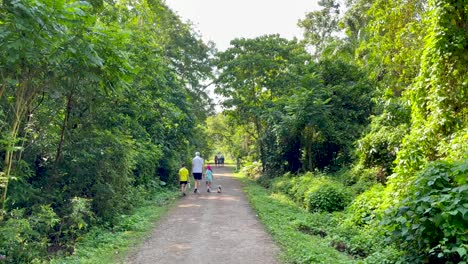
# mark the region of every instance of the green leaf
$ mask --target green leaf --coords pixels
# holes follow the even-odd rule
[[[467,252],[467,250],[463,247],[459,247],[455,249],[458,253],[462,259],[463,258],[466,256]]]

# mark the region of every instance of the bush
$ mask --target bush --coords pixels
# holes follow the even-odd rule
[[[344,187],[337,183],[333,184],[325,184],[318,186],[312,191],[308,192],[307,199],[307,209],[311,212],[324,211],[329,212],[340,211],[344,209],[349,202],[350,198],[349,194]]]
[[[316,188],[325,179],[324,177],[320,177],[314,176],[310,171],[302,176],[295,178],[294,177],[291,181],[291,187],[288,193],[292,198],[302,206],[305,208],[307,207],[306,194],[312,189]]]
[[[290,178],[286,175],[283,175],[285,176],[275,178],[271,183],[272,191],[281,193],[288,194],[290,189],[292,188],[292,179]]]
[[[468,158],[456,163],[441,161],[431,163],[417,175],[415,180],[409,184],[410,188],[405,198],[385,216],[385,223],[389,226],[395,242],[411,254],[406,261],[419,262],[459,263],[468,261],[468,194]]]
[[[319,211],[325,211],[329,212],[343,210],[345,206],[349,203],[352,194],[339,182],[323,175],[315,175],[310,172],[308,172],[301,176],[297,177],[287,174],[272,181],[271,185],[274,192],[280,192],[289,195],[292,199],[303,207],[308,209],[312,212]]]
[[[383,112],[379,115],[372,117],[371,123],[369,127],[370,131],[367,132],[366,135],[357,141],[357,150],[358,162],[366,167],[378,167],[382,168],[385,177],[393,173],[394,161],[399,148],[404,137],[408,132],[411,119],[411,112],[407,104],[402,100],[396,99],[388,100],[384,107]]]
[[[9,215],[8,219],[1,224],[0,229],[0,255],[5,255],[4,263],[40,263],[40,259],[47,255],[47,248],[51,242],[48,235],[58,223],[59,219],[56,214],[49,205],[41,205],[33,207],[31,215],[26,215],[24,209],[20,210],[12,210]]]
[[[381,168],[376,167],[370,168],[366,168],[360,164],[353,166],[353,169],[344,168],[334,175],[334,179],[335,178],[346,186],[350,186],[352,191],[355,195],[359,195],[372,187],[376,183],[385,183],[386,179],[383,173]]]
[[[259,177],[258,177],[256,181],[259,185],[263,187],[268,189],[269,187],[270,189],[272,180],[269,176],[263,175]]]
[[[349,214],[348,221],[351,221],[353,225],[361,226],[367,224],[369,224],[373,221],[380,218],[383,214],[383,212],[379,210],[384,202],[384,194],[385,188],[379,184],[375,184],[372,188],[358,196],[347,209]]]
[[[253,163],[242,168],[242,174],[246,175],[248,178],[256,180],[262,175],[262,166],[260,162],[253,162]]]
[[[374,252],[364,259],[364,263],[369,264],[390,264],[399,263],[399,258],[400,260],[403,255],[403,253],[395,248],[396,247],[387,246],[375,252]]]
[[[95,216],[91,208],[91,199],[80,197],[74,197],[70,202],[68,209],[67,215],[63,217],[61,229],[61,234],[58,234],[65,239],[65,245],[72,249],[74,245],[71,241],[73,241],[77,238],[88,232],[90,226],[95,225]]]

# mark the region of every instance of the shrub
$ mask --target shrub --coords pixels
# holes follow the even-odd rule
[[[47,248],[50,243],[48,235],[58,223],[59,219],[56,214],[49,205],[42,205],[33,207],[31,215],[26,215],[24,209],[11,211],[7,220],[2,223],[0,227],[0,255],[6,255],[5,263],[36,263],[47,254]]]
[[[277,192],[288,194],[290,189],[292,188],[292,179],[286,176],[281,176],[283,177],[278,177],[273,180],[271,184],[272,190],[272,191]]]
[[[258,177],[256,181],[259,185],[263,187],[268,189],[269,187],[270,189],[272,180],[269,176],[263,175],[259,177]]]
[[[95,216],[91,208],[91,199],[79,197],[72,198],[68,207],[69,211],[66,216],[63,217],[61,229],[61,234],[58,234],[65,239],[65,246],[73,247],[74,245],[69,241],[72,241],[86,233],[89,229],[89,226],[95,225]]]
[[[350,187],[350,189],[356,196],[361,194],[370,189],[375,185],[382,185],[375,182],[368,181],[364,180],[360,180],[355,184]]]
[[[434,262],[455,263],[468,261],[468,187],[468,159],[455,163],[440,161],[431,163],[419,173],[411,184],[406,197],[396,207],[389,211],[385,218],[385,222],[390,228],[395,242],[410,253],[407,261],[416,262]]]
[[[356,153],[358,157],[358,162],[366,167],[379,167],[383,169],[384,177],[390,175],[393,170],[395,158],[404,136],[408,133],[411,116],[411,112],[407,104],[403,100],[393,99],[386,102],[383,106],[384,108],[381,114],[373,117],[367,134],[357,141],[357,148]]]
[[[386,180],[382,173],[381,169],[376,167],[372,168],[366,168],[363,166],[358,164],[351,169],[344,169],[338,172],[335,177],[342,183],[346,186],[350,186],[354,194],[357,195],[362,193],[372,187],[376,183],[385,183]]]
[[[307,207],[306,197],[306,193],[307,193],[312,189],[317,187],[325,178],[321,177],[314,176],[310,171],[302,176],[295,178],[292,179],[291,183],[292,187],[290,189],[288,193],[291,197],[303,207]]]
[[[348,221],[351,221],[353,225],[361,226],[365,224],[368,224],[376,219],[380,218],[383,212],[378,210],[384,202],[383,200],[385,188],[379,184],[375,184],[372,188],[363,193],[357,197],[347,209],[349,216]]]
[[[398,250],[395,247],[387,246],[375,252],[374,252],[364,259],[364,263],[369,264],[389,264],[400,263],[398,260],[403,256],[403,252]]]
[[[242,174],[246,175],[248,178],[256,180],[257,179],[262,175],[262,167],[261,163],[257,162],[253,162],[253,163],[242,168]]]
[[[350,200],[351,193],[339,182],[323,175],[315,175],[308,171],[306,174],[298,177],[292,177],[289,173],[272,181],[271,185],[274,192],[280,192],[289,195],[292,199],[303,207],[308,209],[313,212],[318,211],[326,211],[330,212],[334,211],[343,210]]]
[[[340,211],[344,209],[349,202],[350,196],[343,186],[337,183],[333,184],[327,184],[318,185],[313,191],[308,192],[307,199],[307,208],[310,212],[325,211],[329,212]]]

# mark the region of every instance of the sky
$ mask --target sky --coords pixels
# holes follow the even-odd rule
[[[195,29],[200,33],[205,41],[211,41],[215,42],[218,49],[222,51],[228,47],[231,40],[235,38],[252,38],[267,34],[279,34],[283,37],[290,39],[294,37],[302,38],[302,31],[297,25],[298,20],[304,18],[306,13],[318,9],[317,0],[166,0],[167,5],[179,15],[183,21],[190,21],[195,25]]]

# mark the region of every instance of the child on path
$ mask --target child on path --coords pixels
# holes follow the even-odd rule
[[[207,165],[205,175],[206,178],[207,192],[211,192],[211,188],[213,180],[213,175],[212,170],[210,165]]]
[[[189,172],[187,168],[186,169],[185,164],[182,164],[182,168],[179,171],[179,181],[181,188],[181,192],[184,197],[186,194],[186,188],[188,181]]]

